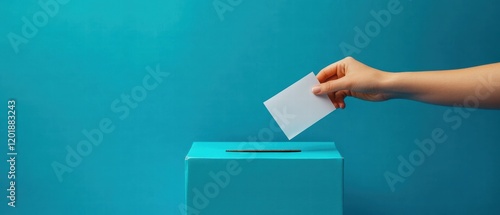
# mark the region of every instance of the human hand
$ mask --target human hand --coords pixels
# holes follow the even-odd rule
[[[321,84],[312,88],[313,93],[317,95],[323,94],[327,94],[335,107],[344,109],[346,105],[344,100],[346,96],[350,96],[369,101],[382,101],[390,99],[391,95],[387,92],[383,92],[384,86],[384,82],[388,79],[389,73],[370,67],[358,61],[351,57],[347,57],[326,67],[318,73],[317,78]]]

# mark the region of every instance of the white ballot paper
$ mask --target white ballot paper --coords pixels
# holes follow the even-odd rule
[[[319,82],[312,71],[307,75],[271,98],[264,102],[264,104],[285,134],[289,140],[293,138],[300,133],[327,115],[335,110],[335,108],[327,95],[320,95],[318,96],[312,93],[312,87],[319,84]]]

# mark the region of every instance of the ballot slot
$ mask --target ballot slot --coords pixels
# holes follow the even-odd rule
[[[228,152],[234,152],[238,153],[238,152],[242,153],[246,152],[265,153],[286,153],[301,152],[301,150],[299,149],[264,149],[260,150],[256,149],[241,149],[237,150],[231,149],[229,149],[225,151]]]

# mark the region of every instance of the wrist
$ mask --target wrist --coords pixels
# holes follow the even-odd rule
[[[396,88],[397,88],[398,79],[400,75],[399,73],[395,73],[391,72],[381,71],[381,76],[379,80],[379,84],[378,89],[379,92],[384,95],[385,99],[389,100],[391,99],[395,99],[399,98]]]

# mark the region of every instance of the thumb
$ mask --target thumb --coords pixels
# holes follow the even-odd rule
[[[338,79],[328,81],[315,86],[312,88],[312,92],[317,95],[326,94],[326,93],[335,92],[342,90],[349,90],[348,87],[348,81],[346,77]]]

